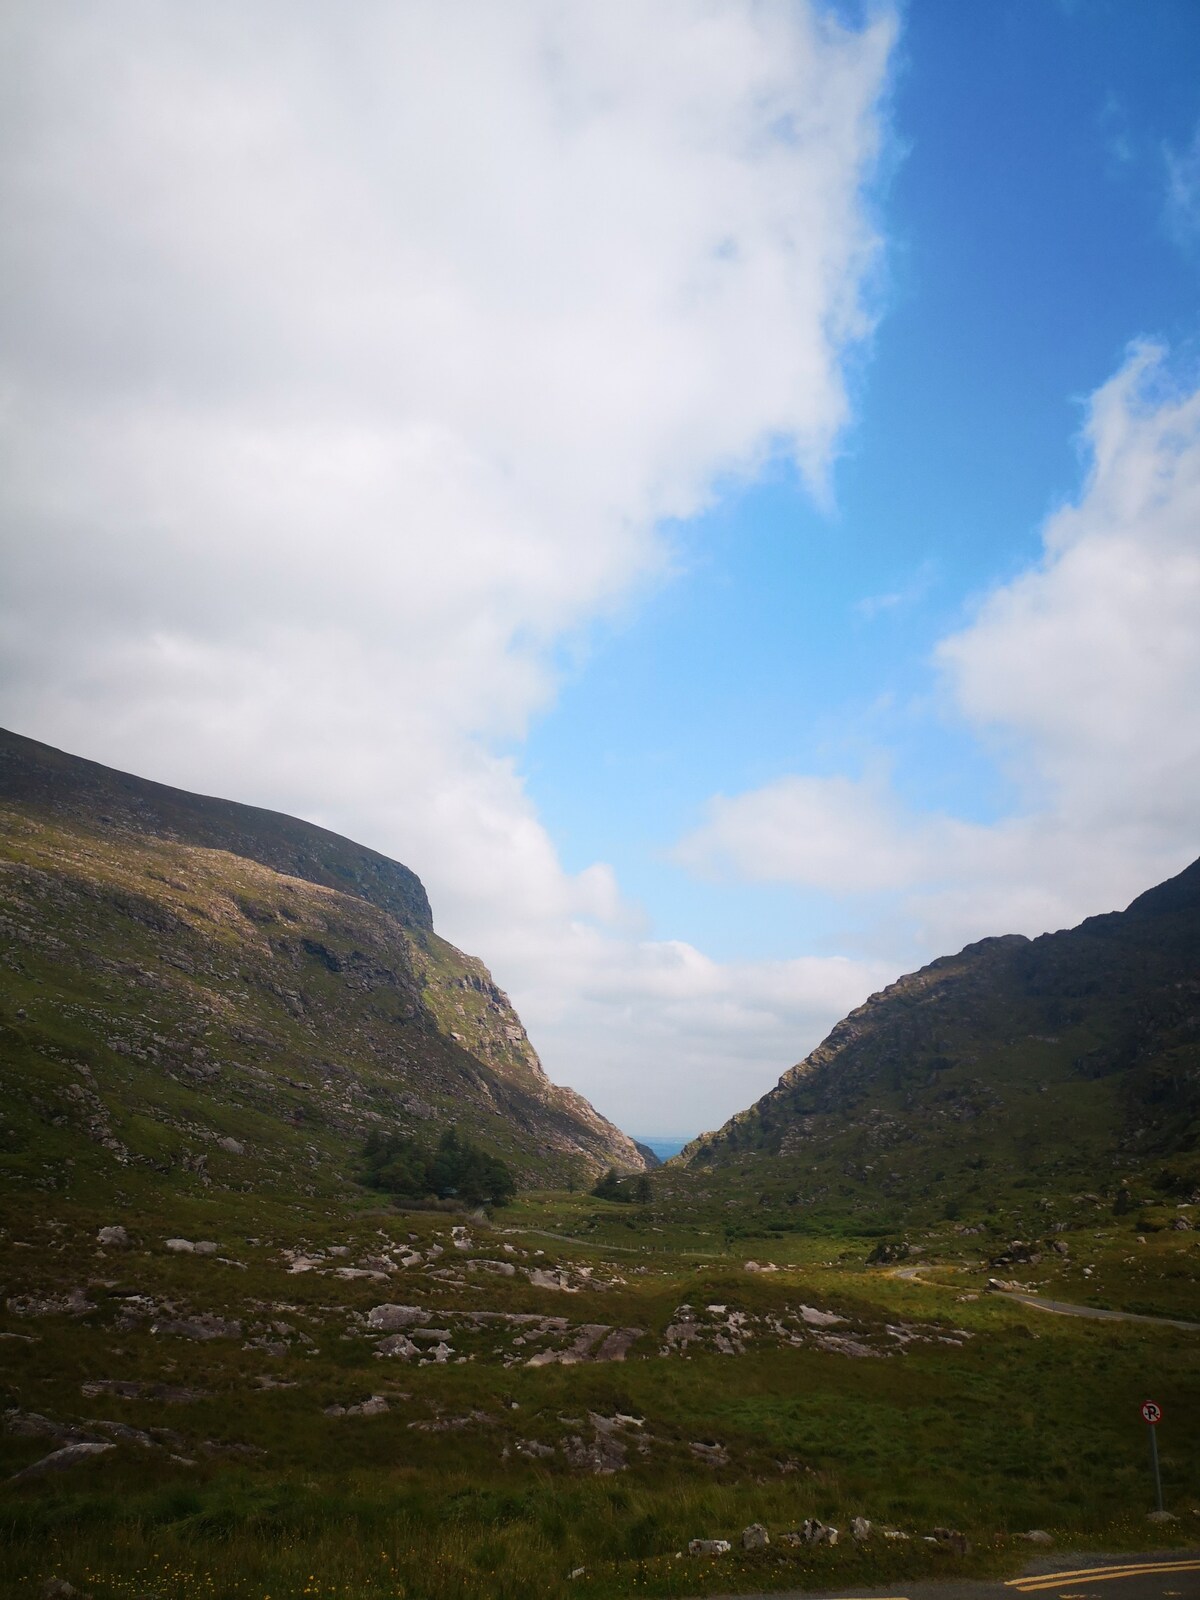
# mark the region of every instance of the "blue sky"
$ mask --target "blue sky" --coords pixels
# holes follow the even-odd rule
[[[838,899],[773,886],[699,881],[671,863],[670,846],[694,825],[709,794],[753,788],[784,772],[860,772],[865,762],[885,760],[908,803],[990,821],[1014,805],[1012,786],[986,747],[940,703],[931,656],[937,640],[969,617],[976,597],[1037,559],[1043,518],[1080,489],[1083,406],[1138,336],[1164,340],[1182,371],[1195,366],[1200,318],[1198,237],[1182,238],[1168,206],[1168,151],[1187,151],[1200,119],[1200,9],[1190,4],[934,4],[905,6],[890,98],[890,140],[873,198],[887,242],[875,334],[854,375],[854,415],[833,474],[833,507],[819,507],[783,462],[752,484],[729,486],[709,512],[673,531],[679,569],[672,579],[592,630],[550,713],[536,721],[522,757],[532,794],[568,865],[611,860],[626,891],[642,900],[658,936],[692,939],[719,958],[791,956],[799,937],[830,950],[872,934]]]
[[[369,0],[336,12],[317,0],[213,0],[202,10],[115,0],[108,7],[8,8],[0,27],[0,508],[0,719],[23,733],[129,771],[309,817],[406,861],[427,883],[440,931],[487,962],[516,1003],[548,1070],[635,1133],[695,1133],[748,1104],[869,993],[928,959],[992,932],[1041,933],[1122,904],[1200,854],[1200,8],[1191,0],[923,0],[906,5],[771,1]]]

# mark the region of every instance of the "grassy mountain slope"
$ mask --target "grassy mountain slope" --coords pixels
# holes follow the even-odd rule
[[[615,1165],[636,1171],[644,1164],[633,1143],[573,1092],[548,1081],[515,1013],[482,964],[436,936],[422,884],[406,867],[294,818],[163,788],[4,733],[0,748],[0,1172],[17,1184],[101,1194],[120,1168],[127,1184],[158,1183],[320,1192],[349,1182],[364,1135],[374,1126],[431,1139],[451,1121],[509,1163],[521,1181],[566,1181]]]
[[[1047,1197],[1081,1189],[1110,1192],[1129,1179],[1131,1201],[1159,1200],[1200,1188],[1200,867],[1200,862],[1117,913],[1091,918],[1076,928],[1030,940],[1017,936],[987,939],[902,978],[846,1017],[811,1055],[784,1074],[777,1087],[718,1131],[695,1140],[681,1158],[694,1169],[737,1170],[792,1207],[846,1208],[903,1216],[915,1205],[968,1215],[1025,1193]]]

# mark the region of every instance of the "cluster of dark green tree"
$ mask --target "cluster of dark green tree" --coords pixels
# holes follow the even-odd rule
[[[506,1163],[477,1147],[451,1127],[442,1134],[432,1154],[411,1138],[374,1131],[369,1135],[363,1150],[365,1167],[362,1180],[366,1186],[409,1199],[456,1199],[472,1205],[505,1205],[516,1193],[516,1183]]]
[[[607,1200],[625,1203],[649,1204],[652,1198],[652,1186],[649,1176],[644,1172],[633,1178],[622,1179],[614,1167],[610,1169],[600,1178],[591,1191],[594,1196]]]

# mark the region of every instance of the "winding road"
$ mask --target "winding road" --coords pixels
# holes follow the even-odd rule
[[[1050,1299],[1017,1290],[990,1290],[998,1298],[1008,1299],[1048,1313],[1096,1320],[1130,1322],[1176,1328],[1200,1333],[1200,1323],[1151,1315],[1117,1311]],[[930,1288],[945,1289],[951,1285],[934,1282],[919,1276],[920,1270],[918,1266],[891,1268],[889,1275]]]

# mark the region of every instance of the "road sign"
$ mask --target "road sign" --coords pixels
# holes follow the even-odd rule
[[[1162,1419],[1162,1409],[1158,1403],[1152,1400],[1147,1400],[1140,1406],[1141,1415],[1150,1428],[1149,1436],[1153,1471],[1156,1493],[1157,1511],[1161,1514],[1164,1510],[1156,1432],[1157,1425]]]

